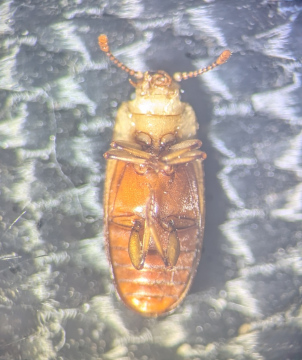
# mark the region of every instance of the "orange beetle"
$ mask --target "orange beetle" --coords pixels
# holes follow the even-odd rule
[[[157,316],[167,314],[177,307],[187,294],[196,271],[200,259],[204,227],[204,186],[202,162],[206,157],[205,153],[199,150],[202,142],[194,138],[198,126],[194,112],[191,106],[180,101],[178,81],[199,75],[227,61],[231,54],[228,50],[224,51],[212,65],[194,72],[174,74],[174,80],[164,71],[142,73],[129,69],[114,57],[109,49],[107,35],[99,35],[99,46],[115,64],[137,79],[137,82],[129,81],[136,89],[136,98],[121,105],[118,111],[110,150],[103,155],[108,160],[104,195],[106,246],[112,268],[112,272],[117,292],[127,306],[144,316]]]

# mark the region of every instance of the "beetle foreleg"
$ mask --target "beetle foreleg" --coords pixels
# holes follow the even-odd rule
[[[152,155],[142,150],[141,149],[137,144],[129,142],[123,141],[115,141],[111,143],[111,147],[115,149],[118,149],[123,150],[130,154],[143,159],[151,159],[152,157]]]
[[[176,146],[171,146],[166,154],[162,156],[161,155],[160,160],[164,162],[168,162],[181,156],[187,153],[200,148],[202,143],[198,140],[194,141],[190,140],[188,141],[184,141]]]
[[[105,159],[119,160],[122,161],[129,163],[141,165],[145,165],[149,163],[148,162],[147,159],[144,159],[131,154],[127,151],[125,150],[113,149],[109,149],[104,155]]]
[[[170,147],[168,151],[164,155],[160,157],[160,161],[165,163],[167,165],[177,165],[187,163],[199,159],[206,159],[206,153],[198,150],[202,145],[201,141],[195,139],[192,140],[186,140],[180,143],[178,143]]]
[[[168,156],[164,157],[169,159],[165,161],[166,166],[167,165],[171,165],[169,166],[184,164],[194,161],[198,159],[202,159],[202,160],[206,159],[206,153],[198,150],[194,150],[194,151],[185,152],[185,153],[181,155],[176,158],[172,157],[170,160]]]
[[[151,195],[146,205],[146,217],[144,225],[144,233],[142,243],[139,234],[141,228],[141,224],[139,221],[135,221],[134,225],[131,231],[128,248],[129,256],[133,265],[137,270],[141,270],[143,268],[145,260],[149,247],[150,243],[151,233],[150,222],[152,221],[153,201],[154,200],[152,190],[151,191]]]
[[[170,146],[169,151],[173,151],[173,153],[178,150],[182,149],[186,149],[186,151],[190,151],[194,149],[198,149],[202,146],[202,142],[200,140],[196,139],[188,139],[190,140],[185,140]]]

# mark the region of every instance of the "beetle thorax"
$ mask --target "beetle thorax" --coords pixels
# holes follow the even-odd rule
[[[135,131],[134,135],[135,141],[139,139],[145,139],[147,140],[139,143],[144,144],[150,143],[150,148],[157,153],[160,149],[165,148],[165,142],[174,143],[176,139],[180,121],[184,108],[184,104],[180,100],[178,84],[164,71],[158,71],[155,73],[145,72],[143,78],[136,83],[132,83],[136,89],[136,98],[129,102],[129,110],[132,115],[132,119]]]

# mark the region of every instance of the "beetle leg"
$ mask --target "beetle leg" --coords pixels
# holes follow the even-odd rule
[[[194,149],[198,149],[202,146],[202,142],[200,140],[196,139],[191,139],[189,140],[185,140],[181,142],[175,144],[171,146],[170,146],[169,150],[175,152],[176,150],[185,149],[187,150],[185,151],[190,151]]]
[[[144,258],[140,239],[139,232],[141,225],[139,221],[136,221],[131,231],[128,247],[129,256],[133,266],[138,270],[142,269],[144,262]]]
[[[174,145],[170,147],[170,148],[166,154],[160,157],[160,161],[165,163],[168,165],[176,165],[185,163],[193,161],[199,159],[205,159],[207,155],[203,152],[198,150],[202,145],[201,141],[197,140],[186,140],[180,143]]]
[[[143,247],[142,245],[143,253],[143,258],[145,258],[149,248],[151,234],[150,232],[150,228],[148,219],[146,219],[145,222],[144,232],[143,241]]]
[[[148,163],[147,159],[140,158],[133,155],[128,152],[129,151],[124,150],[114,149],[109,149],[104,155],[105,159],[119,160],[122,161],[134,164],[144,165],[148,164]]]
[[[143,268],[145,260],[149,247],[151,235],[151,231],[150,222],[152,222],[152,216],[154,197],[153,193],[151,191],[151,195],[146,205],[146,217],[144,227],[144,233],[142,243],[139,236],[139,232],[141,228],[141,225],[139,221],[136,221],[131,231],[128,248],[130,258],[133,265],[137,270],[141,270]]]
[[[111,143],[111,147],[115,149],[123,150],[128,153],[134,156],[144,159],[151,159],[152,157],[152,155],[140,149],[140,148],[137,144],[129,142],[123,141],[115,141]]]
[[[176,228],[175,229],[174,223],[172,220],[169,225],[171,226],[169,226],[171,230],[169,235],[168,246],[166,252],[166,260],[168,264],[168,265],[172,267],[176,265],[180,252],[180,244]]]
[[[171,146],[166,154],[162,156],[159,158],[163,161],[168,161],[177,158],[182,155],[193,150],[199,149],[201,146],[201,141],[198,140],[198,142],[186,141],[176,145],[183,145],[181,146]]]
[[[111,142],[110,145],[113,148],[121,148],[119,149],[130,148],[141,149],[141,146],[135,142],[131,141],[123,140],[115,140]]]
[[[150,195],[146,205],[146,216],[145,225],[144,242],[143,246],[145,254],[147,253],[151,236],[154,242],[157,251],[160,255],[164,262],[167,266],[166,262],[164,252],[158,235],[154,224],[155,218],[157,215],[157,208],[155,204],[155,197],[154,192],[151,187],[152,186],[148,185],[150,189]]]
[[[156,231],[154,224],[151,224],[150,227],[150,232],[152,236],[152,238],[155,244],[156,248],[156,249],[161,256],[166,266],[168,265],[166,259],[163,249],[161,245],[160,240]]]
[[[196,160],[199,159],[205,160],[207,156],[206,153],[198,150],[195,150],[187,152],[175,158],[173,156],[172,159],[168,159],[165,163],[167,165],[171,165],[169,166],[176,165],[185,164]],[[166,158],[168,157],[167,155]]]

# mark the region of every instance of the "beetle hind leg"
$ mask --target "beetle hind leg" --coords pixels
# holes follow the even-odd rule
[[[174,225],[174,221],[171,221],[169,225],[170,232],[168,242],[168,246],[166,252],[166,259],[168,266],[172,267],[176,265],[180,252],[180,242],[178,237],[177,230]]]
[[[150,232],[158,253],[159,253],[166,267],[171,268],[176,265],[180,252],[180,244],[176,228],[175,228],[174,224],[170,223],[169,226],[170,231],[169,236],[168,245],[166,250],[163,249],[162,245],[155,228],[154,224],[153,223],[150,227]]]
[[[149,248],[150,242],[151,231],[147,220],[145,222],[143,239],[141,241],[140,232],[141,228],[141,224],[139,221],[135,221],[135,223],[131,231],[128,247],[128,251],[130,259],[133,265],[137,270],[141,270],[144,266],[146,256]]]
[[[131,231],[130,238],[129,237],[128,251],[131,262],[135,269],[139,270],[143,268],[144,263],[144,259],[142,245],[139,232],[140,232],[141,224],[139,221],[136,221]]]

